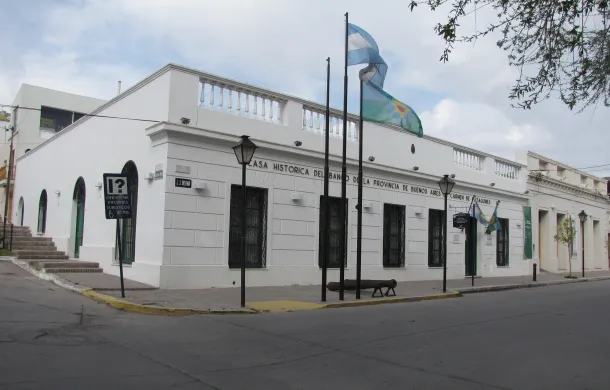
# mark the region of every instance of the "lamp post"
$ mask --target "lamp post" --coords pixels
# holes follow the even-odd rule
[[[588,216],[584,210],[583,210],[578,214],[581,224],[581,235],[582,257],[582,276],[584,279],[585,275],[585,253],[584,228],[584,224],[586,221]]]
[[[443,236],[443,248],[442,252],[443,270],[443,293],[447,292],[446,291],[447,267],[447,197],[451,192],[456,182],[450,178],[449,175],[445,175],[438,182],[440,189],[444,197],[444,211],[442,232]]]
[[[241,265],[241,307],[245,307],[245,281],[246,259],[246,251],[247,203],[246,171],[246,166],[250,164],[255,151],[257,147],[249,138],[247,135],[242,135],[239,143],[232,148],[237,158],[238,163],[242,165],[242,208],[243,206],[242,213],[241,249],[242,254]]]

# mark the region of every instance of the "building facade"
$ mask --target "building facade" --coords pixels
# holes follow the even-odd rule
[[[118,274],[117,247],[122,248],[126,277],[165,288],[231,287],[239,284],[239,246],[241,235],[241,170],[231,149],[245,133],[259,146],[247,173],[248,198],[247,207],[247,284],[253,286],[320,284],[319,248],[320,242],[320,202],[323,186],[325,108],[319,104],[187,68],[170,64],[97,109],[93,114],[147,119],[151,122],[116,120],[110,125],[104,118],[87,117],[68,127],[18,159],[15,204],[17,220],[28,226],[36,226],[42,215],[46,221],[45,235],[52,237],[58,248],[79,259],[99,262],[105,272]],[[428,136],[420,138],[396,129],[365,122],[362,260],[362,278],[393,278],[397,280],[442,279],[442,223],[447,223],[447,261],[449,278],[462,278],[473,273],[478,276],[506,276],[530,274],[534,259],[525,258],[525,208],[529,203],[527,166]],[[330,229],[329,280],[337,280],[341,261],[346,264],[346,278],[355,277],[358,134],[358,116],[348,116],[348,215],[346,258],[338,258],[339,230],[337,200],[340,196],[341,111],[331,109],[330,170],[331,222]],[[117,241],[115,221],[105,219],[102,180],[103,173],[125,173],[132,193],[133,218],[120,222],[121,240]],[[453,227],[451,215],[468,211],[474,198],[489,219],[496,207],[503,229],[486,235],[484,226],[472,219],[464,230]],[[456,185],[448,199],[448,221],[443,221],[444,200],[437,183],[444,174],[455,175]],[[38,207],[43,196],[47,199],[44,211]]]
[[[0,195],[0,215],[4,215],[7,180],[7,175],[10,170],[8,166],[14,167],[14,161],[44,141],[50,138],[66,127],[76,122],[86,114],[101,106],[106,101],[93,98],[26,84],[22,84],[12,104],[13,108],[10,112],[10,121],[14,131],[5,131],[5,142],[0,149],[0,159],[4,168],[0,170],[0,187],[2,191]],[[7,215],[12,215],[12,187],[9,192],[9,211]],[[9,163],[11,139],[13,137],[13,163]],[[16,170],[13,170],[11,180],[15,179]]]
[[[585,271],[607,270],[609,265],[607,244],[608,240],[609,202],[606,180],[578,170],[544,156],[528,151],[518,158],[528,166],[527,186],[532,209],[533,229],[533,247],[534,257],[541,270],[552,272],[568,272],[571,266],[573,273],[581,274],[584,263]],[[558,225],[571,217],[576,228],[576,234],[572,255],[565,245],[556,242],[555,237]],[[587,216],[585,221],[581,221],[579,213]]]

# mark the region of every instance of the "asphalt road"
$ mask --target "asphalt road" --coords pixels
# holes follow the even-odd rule
[[[0,263],[0,389],[249,389],[329,389],[333,390],[382,389],[610,389],[610,280],[541,288],[470,295],[459,299],[366,307],[240,316],[155,317],[120,312],[34,278],[11,264]]]

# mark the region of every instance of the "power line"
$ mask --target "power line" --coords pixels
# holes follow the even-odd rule
[[[94,114],[83,114],[83,116],[104,118],[111,119],[115,119],[135,121],[144,122],[151,122],[155,123],[162,122],[162,120],[156,120],[136,118],[129,118],[125,117],[113,116]],[[14,109],[22,109],[36,111],[42,111],[42,108],[38,108],[19,106],[15,106],[3,104],[0,104],[1,107],[8,107]]]

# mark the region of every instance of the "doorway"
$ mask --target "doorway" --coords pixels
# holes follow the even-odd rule
[[[557,241],[556,243],[556,247],[557,267],[559,271],[567,270],[569,266],[569,250],[568,246]],[[559,230],[561,226],[565,223],[566,218],[566,214],[557,213],[556,223],[557,225],[557,230]]]
[[[545,266],[548,266],[549,249],[547,244],[548,240],[549,224],[549,212],[545,210],[539,210],[538,215],[538,248],[539,270],[543,270]]]
[[[80,248],[83,244],[84,228],[85,200],[86,202],[86,190],[85,183],[82,177],[79,177],[76,183],[74,190],[73,196],[73,200],[75,207],[75,214],[74,247],[74,258],[79,258]]]
[[[16,222],[18,225],[19,226],[23,226],[24,214],[24,201],[23,197],[20,197],[18,205],[17,215],[17,219]]]
[[[471,217],[466,227],[465,258],[465,276],[476,276],[477,274],[477,219]]]
[[[598,269],[603,266],[600,264],[602,256],[601,253],[601,236],[600,221],[594,219],[593,224],[593,252],[594,256],[592,264],[592,268],[597,268]]]
[[[41,193],[39,201],[39,207],[38,220],[37,233],[45,234],[46,230],[46,226],[47,206],[47,193],[44,189]]]
[[[120,236],[121,242],[117,244],[120,245],[122,259],[123,263],[130,264],[135,261],[136,229],[137,225],[138,185],[138,171],[134,161],[128,161],[124,166],[121,173],[127,177],[127,178],[131,201],[131,218],[121,220],[120,229]],[[118,260],[118,250],[116,254]]]

